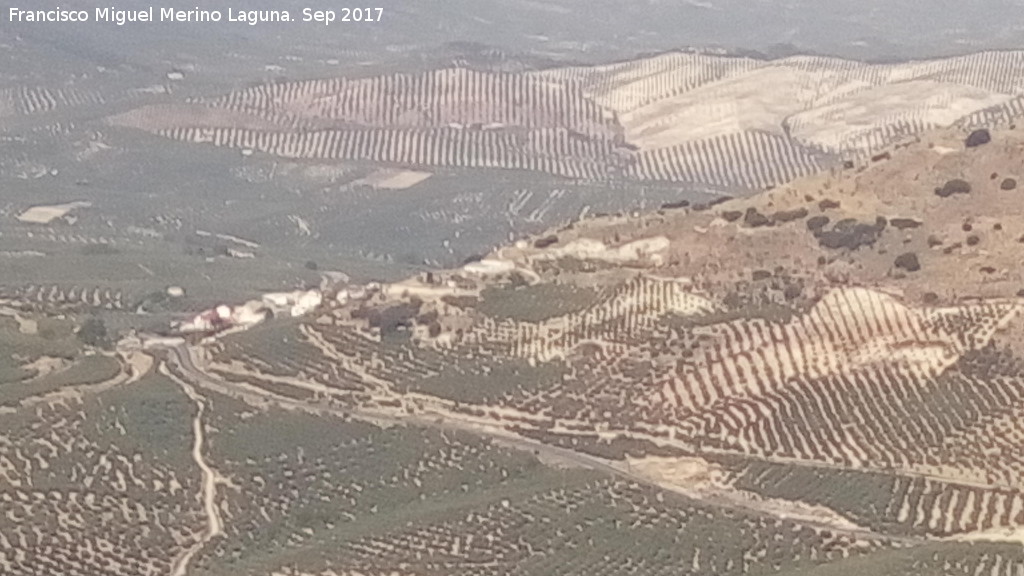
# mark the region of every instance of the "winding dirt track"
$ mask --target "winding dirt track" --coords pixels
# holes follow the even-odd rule
[[[205,398],[195,391],[192,385],[177,377],[168,370],[164,364],[159,367],[162,373],[178,383],[189,398],[197,404],[197,411],[193,420],[193,427],[194,439],[192,454],[193,459],[202,472],[202,479],[201,495],[207,520],[207,527],[202,537],[194,544],[177,557],[172,567],[171,576],[186,576],[191,558],[198,552],[212,539],[222,534],[224,525],[216,502],[217,490],[217,485],[221,480],[220,475],[207,464],[203,455],[204,433],[203,417],[205,410]]]

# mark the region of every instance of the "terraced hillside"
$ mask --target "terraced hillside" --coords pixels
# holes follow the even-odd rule
[[[689,53],[668,53],[640,60],[597,66],[502,72],[459,67],[358,78],[335,78],[261,85],[190,103],[149,106],[112,117],[112,124],[146,130],[176,140],[257,151],[288,158],[373,161],[404,166],[525,169],[577,179],[685,182],[734,191],[762,189],[823,171],[842,158],[864,159],[927,130],[955,125],[965,128],[1013,123],[1022,112],[1018,101],[1024,89],[1024,55],[1020,52],[990,52],[955,58],[899,64],[868,64],[831,58],[794,57],[770,61]]]
[[[1019,449],[1024,405],[1020,262],[1024,257],[1019,178],[1024,137],[1009,130],[992,132],[990,143],[966,148],[964,131],[937,132],[884,158],[742,200],[636,215],[591,218],[514,243],[457,269],[432,271],[393,284],[339,286],[306,318],[275,318],[247,331],[187,342],[127,337],[112,347],[82,319],[127,298],[92,288],[65,289],[41,284],[5,294],[0,325],[0,418],[10,425],[0,444],[1,499],[9,505],[0,525],[0,562],[10,574],[375,574],[830,574],[1014,573],[1024,568],[1024,453]]]
[[[475,46],[451,45],[431,55],[403,43],[386,58],[332,44],[330,60],[306,43],[282,48],[286,37],[213,60],[200,53],[223,46],[208,39],[147,44],[145,54],[92,54],[54,71],[25,58],[37,42],[18,35],[0,47],[12,68],[0,77],[0,575],[390,576],[1024,574],[1024,208],[1019,181],[1023,176],[1024,52],[1001,52],[896,65],[811,57],[770,60],[676,52],[604,65],[568,66]],[[319,304],[303,317],[290,305],[255,311],[238,303],[274,301],[299,288]],[[210,333],[174,333],[197,316]]]
[[[178,376],[252,404],[276,401],[374,423],[404,422],[447,434],[470,434],[528,450],[549,464],[588,468],[620,479],[608,485],[588,480],[582,493],[599,499],[578,508],[566,500],[566,514],[592,510],[568,544],[585,551],[609,541],[588,532],[606,522],[604,494],[619,502],[624,481],[666,491],[617,538],[631,538],[651,522],[660,527],[648,537],[660,539],[676,525],[670,505],[731,522],[752,516],[772,521],[742,530],[757,540],[791,522],[777,543],[809,542],[811,548],[753,552],[757,544],[721,540],[713,552],[695,544],[707,533],[681,525],[668,553],[636,556],[601,551],[602,562],[578,564],[551,555],[557,548],[527,526],[543,517],[541,492],[437,523],[426,517],[397,532],[364,536],[343,528],[342,566],[357,573],[406,566],[412,574],[473,573],[486,558],[492,573],[577,573],[598,568],[613,573],[740,573],[805,569],[850,574],[867,566],[882,574],[959,570],[1002,574],[1024,569],[1024,428],[1023,276],[1012,264],[1024,258],[1021,192],[1005,183],[1020,175],[1024,137],[1005,129],[981,146],[965,147],[962,131],[933,132],[886,158],[828,176],[811,177],[751,198],[636,217],[598,217],[498,250],[479,262],[333,300],[305,321],[277,323],[221,339],[172,362]],[[815,543],[824,534],[854,539],[853,548],[831,556]],[[504,527],[480,549],[457,536],[486,525]],[[285,574],[324,574],[328,554],[319,560],[305,558]],[[343,523],[309,534],[317,550]],[[952,178],[968,183],[969,191],[946,193]]]
[[[410,165],[466,167],[502,167],[542,171],[576,178],[603,179],[614,169],[615,127],[607,113],[570,86],[518,74],[480,72],[467,69],[442,69],[419,74],[401,74],[363,79],[336,79],[258,86],[189,107],[154,107],[114,117],[115,124],[147,129],[174,139],[256,150],[284,157],[371,161]]]
[[[616,480],[582,470],[559,470],[546,467],[531,456],[461,433],[392,429],[279,412],[256,414],[243,404],[214,395],[212,421],[218,432],[212,437],[211,454],[238,483],[224,492],[226,535],[196,559],[196,574],[254,573],[273,574],[383,573],[395,566],[410,574],[500,575],[514,573],[581,574],[587,571],[669,573],[677,566],[695,566],[704,573],[741,573],[754,567],[757,557],[776,553],[780,567],[799,567],[820,559],[855,557],[890,547],[884,540],[839,535],[742,513],[719,513],[701,504],[628,481]],[[696,530],[714,539],[697,541],[686,535]]]
[[[27,115],[43,113],[58,109],[62,107],[103,104],[105,99],[99,91],[71,89],[58,89],[52,90],[45,87],[19,87],[0,90],[0,117],[15,115]]]

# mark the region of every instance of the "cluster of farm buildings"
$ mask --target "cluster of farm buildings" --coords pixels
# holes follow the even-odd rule
[[[321,305],[323,298],[321,291],[316,289],[285,292],[275,292],[263,294],[261,298],[250,300],[242,304],[233,306],[224,304],[203,311],[193,317],[174,326],[175,331],[182,333],[202,333],[215,332],[231,328],[246,328],[260,323],[269,317],[280,315],[301,316]]]

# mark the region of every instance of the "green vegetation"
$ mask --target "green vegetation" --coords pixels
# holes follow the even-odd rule
[[[599,291],[568,284],[545,283],[529,286],[507,287],[488,287],[482,291],[482,299],[476,307],[479,312],[497,319],[508,318],[524,321],[540,321],[550,318],[584,310],[598,302],[600,295]]]
[[[693,501],[584,470],[562,470],[541,466],[532,456],[490,445],[486,440],[460,433],[401,428],[381,429],[361,423],[275,411],[257,413],[236,401],[215,396],[212,400],[210,456],[237,485],[223,491],[227,507],[235,511],[226,538],[212,542],[195,563],[196,574],[211,576],[269,572],[286,566],[315,573],[328,569],[372,573],[403,565],[414,574],[482,576],[516,573],[566,576],[594,568],[617,574],[627,565],[648,566],[643,573],[660,574],[665,570],[696,566],[699,574],[743,574],[745,554],[757,555],[785,574],[885,548],[885,543],[828,535],[787,522],[706,507]]]
[[[901,504],[895,500],[901,495],[898,488],[900,484],[894,475],[889,474],[777,464],[735,457],[718,457],[716,461],[737,474],[735,488],[771,498],[778,498],[826,507],[852,519],[856,523],[886,533],[902,535],[921,531],[895,522]]]
[[[89,346],[105,348],[111,344],[105,323],[101,318],[91,317],[84,321],[79,329],[78,334],[79,339],[85,344]]]
[[[228,536],[211,547],[197,564],[198,574],[244,573],[282,564],[283,559],[331,550],[320,547],[379,531],[394,530],[419,517],[460,516],[465,507],[477,502],[494,500],[511,491],[528,490],[560,483],[561,473],[543,468],[533,457],[491,447],[487,441],[469,435],[399,428],[383,430],[367,424],[277,411],[253,415],[252,410],[231,399],[212,396],[211,425],[218,432],[208,437],[211,458],[240,485],[224,494],[230,506],[237,511]],[[294,546],[299,540],[306,542],[301,549]]]
[[[10,132],[0,170],[0,204],[19,210],[26,200],[58,203],[77,197],[93,205],[51,226],[20,224],[5,211],[3,247],[24,257],[5,259],[0,294],[27,315],[24,324],[0,315],[0,403],[6,407],[68,387],[108,381],[123,369],[114,357],[94,353],[128,325],[166,326],[169,319],[267,292],[316,285],[323,271],[343,270],[357,281],[401,278],[411,271],[470,262],[496,244],[588,210],[616,211],[680,196],[679,186],[589,183],[509,170],[438,170],[411,190],[388,191],[350,184],[381,167],[368,162],[292,161],[209,146],[183,144],[99,124],[100,117],[149,103],[213,98],[252,79],[248,68],[279,59],[281,46],[256,43],[239,61],[191,67],[172,94],[140,96],[161,72],[136,55],[138,66],[104,65],[106,105],[4,120]],[[498,447],[479,436],[398,426],[386,429],[348,420],[256,408],[198,389],[206,395],[204,459],[225,479],[216,489],[227,532],[203,548],[188,572],[209,576],[245,574],[413,574],[420,576],[738,575],[986,574],[1023,572],[1024,554],[1019,545],[938,543],[894,551],[884,537],[861,539],[700,503],[591,471],[543,466],[534,455]],[[586,427],[597,424],[612,430],[694,423],[703,416],[672,402],[666,388],[680,372],[689,340],[720,350],[743,341],[741,335],[692,328],[754,317],[783,323],[808,304],[803,279],[765,268],[720,295],[725,311],[700,317],[664,319],[669,324],[622,334],[632,317],[616,318],[562,363],[505,358],[500,345],[473,351],[455,341],[452,353],[416,349],[404,329],[412,322],[440,336],[442,321],[414,304],[380,307],[361,316],[385,336],[380,343],[347,329],[324,326],[323,337],[341,356],[326,355],[304,338],[298,319],[278,319],[223,340],[214,360],[244,364],[254,376],[223,375],[292,399],[313,400],[311,392],[271,381],[273,375],[300,379],[359,393],[364,373],[399,390],[483,405],[480,414],[501,405],[581,423],[576,431],[533,433],[545,442],[612,459],[629,452],[656,454],[657,446],[628,438],[609,441]],[[174,382],[154,372],[134,383],[5,413],[2,473],[18,503],[0,518],[0,535],[27,556],[11,573],[126,574],[171,574],[171,562],[204,526],[199,469],[191,456],[197,407]],[[831,416],[849,426],[854,409],[893,405],[883,419],[911,426],[935,413],[956,431],[1004,415],[1019,406],[1019,383],[989,369],[1001,360],[989,355],[960,363],[934,383],[850,392],[823,416],[798,403],[785,404],[785,426],[801,418],[816,426]],[[892,476],[722,459],[740,490],[825,506],[886,534],[919,534],[894,520],[894,499],[908,489]],[[567,258],[537,265],[540,272],[560,281],[529,286],[523,277],[474,297],[445,299],[492,318],[536,322],[584,310],[608,294],[564,282],[571,274],[618,268],[615,264]],[[325,67],[312,57],[288,60],[289,78],[379,73],[361,54]],[[716,395],[740,427],[756,404]],[[421,56],[401,54],[388,70],[422,68]],[[45,85],[47,67],[9,62]],[[78,78],[96,56],[86,55],[60,74]],[[169,285],[182,286],[187,296],[169,298]],[[505,56],[479,64],[519,65]]]
[[[12,387],[17,384],[27,379],[32,377],[33,373],[12,357],[8,355],[0,355],[0,394],[2,394],[6,388]]]
[[[67,366],[59,368],[54,372],[39,376],[31,373],[23,374],[21,378],[0,382],[0,404],[13,405],[27,398],[53,392],[65,387],[102,383],[115,377],[121,372],[121,365],[116,359],[101,355],[84,356],[69,362]]]
[[[81,254],[86,256],[109,255],[115,255],[120,253],[120,251],[109,244],[99,243],[97,244],[87,244],[80,249]]]
[[[911,548],[882,551],[825,565],[800,573],[809,576],[857,576],[867,574],[887,576],[933,576],[951,574],[1014,574],[1024,569],[1024,548],[1015,543],[979,542],[974,543],[956,542],[934,542]]]
[[[130,574],[168,573],[172,561],[185,547],[175,539],[175,534],[190,536],[203,525],[201,503],[195,498],[201,477],[191,458],[191,416],[195,408],[176,385],[152,374],[135,383],[92,395],[70,396],[53,403],[44,403],[4,416],[4,438],[17,446],[22,460],[4,470],[8,482],[32,502],[31,522],[27,528],[23,519],[0,518],[0,533],[15,539],[39,529],[48,539],[48,546],[26,547],[24,556],[11,557],[10,574],[52,573],[105,574],[114,561]],[[80,554],[82,546],[98,551],[112,545],[110,553]],[[64,522],[67,517],[76,517],[76,522]]]
[[[472,360],[440,363],[440,370],[438,374],[418,379],[410,379],[405,387],[406,390],[425,393],[460,402],[491,403],[509,395],[557,388],[566,369],[561,363],[548,363],[531,366],[524,360],[512,359],[497,365]]]
[[[194,465],[189,451],[192,434],[192,417],[197,407],[183,392],[177,384],[161,374],[152,372],[133,384],[115,388],[105,393],[99,398],[110,415],[107,419],[108,424],[114,421],[133,433],[128,437],[122,438],[119,443],[124,449],[158,458],[165,465],[174,469],[187,469]]]
[[[10,317],[0,316],[0,358],[5,355],[18,357],[26,362],[45,356],[72,359],[81,351],[81,344],[74,336],[74,321],[32,315],[25,318],[36,326],[35,333],[21,331],[17,321]]]
[[[81,344],[74,334],[74,323],[70,320],[31,315],[22,317],[23,327],[13,318],[0,315],[0,404],[13,405],[26,398],[53,391],[68,385],[97,382],[114,377],[120,369],[119,363],[114,359],[102,356],[81,356]]]

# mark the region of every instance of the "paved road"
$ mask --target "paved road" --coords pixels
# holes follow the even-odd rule
[[[188,379],[190,384],[245,401],[253,405],[275,405],[282,408],[320,415],[345,416],[386,425],[411,425],[443,430],[466,432],[489,437],[496,443],[533,453],[550,464],[594,470],[637,483],[677,492],[691,499],[710,505],[762,516],[785,517],[775,509],[741,497],[731,497],[722,492],[700,492],[662,485],[649,478],[632,473],[625,463],[618,463],[572,450],[549,445],[517,435],[500,427],[486,429],[472,423],[462,422],[448,414],[403,414],[398,416],[377,409],[344,408],[283,397],[253,386],[212,378],[196,366],[185,344],[162,349],[168,351],[168,364],[177,373]],[[866,529],[855,529],[809,518],[786,514],[785,518],[806,526],[853,537],[884,540],[905,545],[913,545],[925,542],[924,538],[881,535]]]

